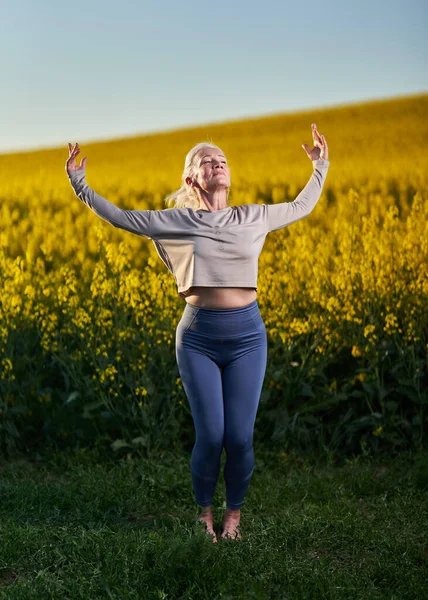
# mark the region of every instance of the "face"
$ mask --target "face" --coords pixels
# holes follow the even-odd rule
[[[230,177],[230,170],[226,158],[223,153],[219,150],[211,148],[206,148],[201,150],[195,158],[194,163],[194,170],[193,177],[187,177],[186,182],[192,185],[198,186],[208,193],[222,188],[229,188],[231,184]]]

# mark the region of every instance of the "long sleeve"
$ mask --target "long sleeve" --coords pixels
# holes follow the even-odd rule
[[[110,202],[98,194],[87,184],[85,179],[86,173],[85,169],[79,169],[68,174],[69,180],[77,197],[98,216],[114,226],[147,238],[151,239],[150,228],[151,210],[127,210],[121,209]]]
[[[307,184],[293,202],[287,202],[265,205],[265,219],[267,219],[267,228],[268,232],[275,231],[293,223],[309,215],[317,203],[320,197],[326,177],[330,161],[324,159],[312,160],[314,170]]]

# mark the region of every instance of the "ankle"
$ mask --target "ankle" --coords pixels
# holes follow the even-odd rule
[[[211,506],[207,506],[209,507],[199,507],[200,513],[202,515],[210,515],[212,514],[212,510]]]
[[[226,514],[232,516],[239,516],[240,514],[240,509],[235,510],[227,508],[226,509]]]

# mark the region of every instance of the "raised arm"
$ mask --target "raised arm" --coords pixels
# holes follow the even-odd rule
[[[320,198],[326,176],[330,162],[324,159],[312,160],[314,169],[309,181],[293,202],[286,202],[268,205],[264,205],[267,215],[267,228],[268,232],[277,230],[293,223],[309,215]]]
[[[288,202],[271,205],[264,205],[268,232],[282,228],[299,220],[310,214],[320,197],[330,163],[328,159],[329,155],[327,142],[324,135],[318,132],[316,124],[314,122],[311,126],[314,147],[312,149],[304,143],[302,146],[313,165],[313,172],[307,184],[293,202]]]
[[[69,157],[66,163],[66,171],[70,182],[77,197],[96,214],[101,218],[114,226],[151,239],[150,230],[150,226],[151,210],[127,210],[121,209],[98,194],[86,184],[86,166],[87,158],[84,157],[80,166],[76,165],[75,159],[80,150],[77,142],[74,148],[69,143]]]

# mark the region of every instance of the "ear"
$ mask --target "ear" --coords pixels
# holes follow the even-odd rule
[[[192,181],[190,177],[187,177],[185,180],[185,181],[187,185],[191,185]]]

